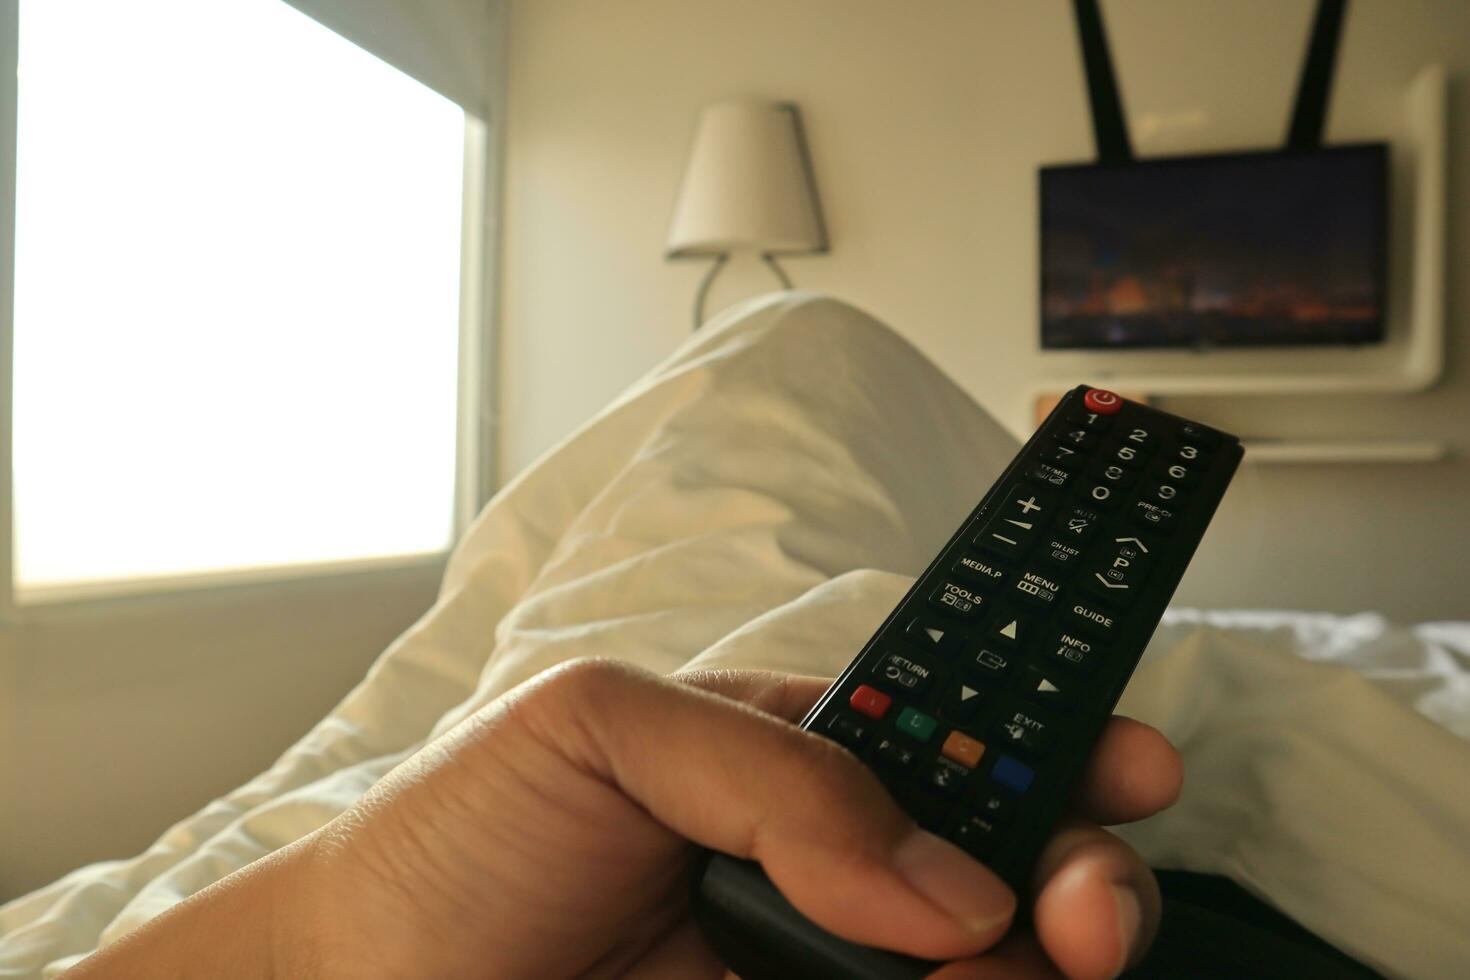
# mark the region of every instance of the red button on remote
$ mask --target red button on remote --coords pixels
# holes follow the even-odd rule
[[[1102,389],[1089,389],[1084,396],[1084,404],[1088,410],[1101,415],[1113,415],[1120,411],[1123,401],[1121,397],[1110,391]]]
[[[891,697],[867,685],[861,685],[853,693],[850,698],[850,706],[857,711],[876,720],[881,719],[889,708],[891,704]]]

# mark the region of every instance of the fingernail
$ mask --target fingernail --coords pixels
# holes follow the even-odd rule
[[[1008,923],[1014,911],[1015,899],[1011,891],[997,876],[954,845],[922,829],[915,828],[900,843],[893,853],[893,866],[911,886],[968,930],[988,937]]]
[[[1134,949],[1138,942],[1141,923],[1141,909],[1137,893],[1127,886],[1115,884],[1110,887],[1116,906],[1117,924],[1120,939],[1121,957],[1114,975],[1121,972],[1129,964]]]

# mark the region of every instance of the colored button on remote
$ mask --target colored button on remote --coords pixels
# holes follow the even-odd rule
[[[900,732],[921,741],[928,741],[934,733],[937,727],[937,720],[910,707],[906,707],[899,715],[895,727]]]
[[[891,705],[892,701],[891,697],[868,685],[864,684],[859,686],[852,694],[849,700],[850,706],[855,710],[875,720],[879,720],[884,716]]]
[[[997,761],[991,772],[991,778],[1001,785],[1018,793],[1025,793],[1030,787],[1034,779],[1034,771],[1028,766],[1009,756],[1002,755]]]
[[[1115,415],[1122,409],[1123,399],[1113,392],[1103,389],[1090,389],[1084,394],[1083,403],[1088,410],[1103,415]]]
[[[941,750],[942,756],[972,770],[978,764],[984,753],[985,748],[984,744],[958,731],[952,731],[946,739]]]

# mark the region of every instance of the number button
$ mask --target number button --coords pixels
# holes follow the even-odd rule
[[[1170,482],[1180,483],[1192,477],[1193,471],[1187,466],[1179,462],[1165,464],[1160,472],[1162,476]]]
[[[1179,483],[1167,478],[1147,481],[1144,485],[1141,496],[1146,500],[1170,508],[1177,509],[1182,505],[1183,487]]]
[[[1140,450],[1136,445],[1128,444],[1124,444],[1116,448],[1110,455],[1106,457],[1110,462],[1113,461],[1125,464],[1133,464],[1140,458]]]
[[[1065,431],[1056,436],[1058,442],[1071,445],[1081,450],[1088,450],[1095,444],[1096,438],[1094,434],[1084,429],[1079,428]]]
[[[1172,455],[1173,459],[1188,465],[1198,465],[1202,463],[1204,454],[1202,449],[1197,445],[1186,443],[1178,446]]]
[[[1121,494],[1117,488],[1105,482],[1099,482],[1091,485],[1084,492],[1085,499],[1091,504],[1106,509],[1112,509],[1118,505]]]
[[[1116,463],[1106,463],[1098,469],[1098,476],[1116,488],[1122,488],[1131,483],[1135,475],[1135,471],[1129,467]]]
[[[1134,427],[1126,432],[1123,437],[1126,442],[1141,446],[1147,444],[1151,439],[1150,433],[1146,429],[1139,427]]]
[[[1082,455],[1080,451],[1072,446],[1061,443],[1054,443],[1040,457],[1043,462],[1049,463],[1064,470],[1076,467],[1080,462]]]
[[[1109,426],[1111,421],[1108,417],[1096,412],[1089,411],[1075,412],[1067,418],[1068,425],[1096,432],[1103,430]]]

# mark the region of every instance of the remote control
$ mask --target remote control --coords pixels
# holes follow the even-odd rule
[[[869,765],[915,822],[961,846],[1024,895],[1030,873],[1093,746],[1144,650],[1244,453],[1237,438],[1098,389],[1081,386],[1067,393],[895,609],[803,721],[802,728],[836,739]],[[919,978],[939,965],[857,945],[832,936],[796,911],[753,863],[711,853],[697,881],[694,909],[706,936],[726,964],[743,978]]]

